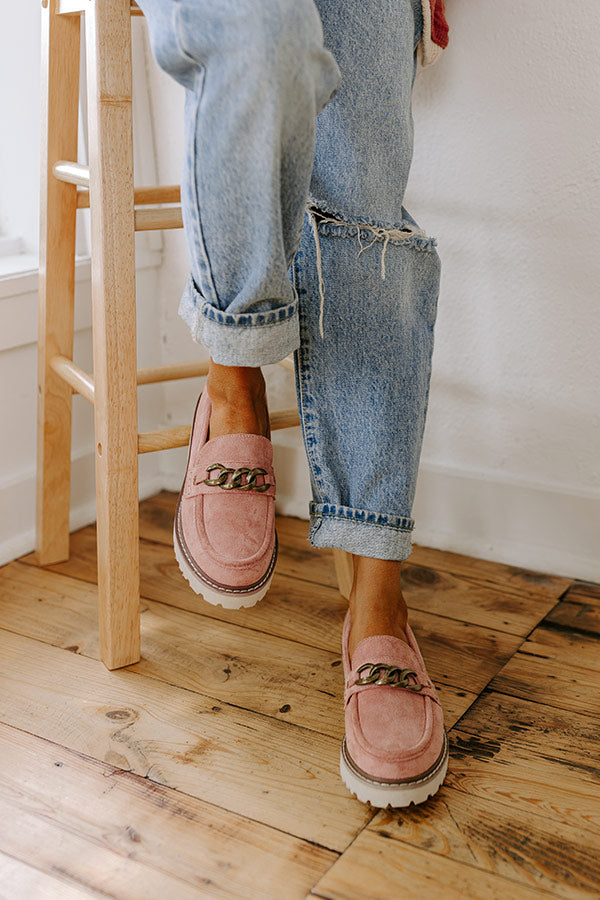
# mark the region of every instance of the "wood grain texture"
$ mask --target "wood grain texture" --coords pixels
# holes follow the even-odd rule
[[[284,601],[289,608],[290,623],[302,618],[302,634],[310,635],[311,629],[330,636],[332,610],[338,610],[336,617],[346,609],[346,603],[338,593],[332,551],[311,548],[305,539],[306,521],[279,517],[276,526],[280,541],[280,549],[274,583],[265,601],[251,611],[240,610],[233,614],[235,620],[242,615],[248,622],[256,615],[262,622],[263,610]],[[535,601],[528,596],[518,602],[511,596],[509,605],[513,612],[510,630],[506,629],[507,611],[503,607],[505,597],[501,591],[488,590],[484,593],[468,584],[455,580],[453,590],[455,597],[449,606],[432,599],[437,590],[444,591],[442,579],[447,576],[440,576],[440,583],[432,583],[427,591],[405,580],[403,584],[404,595],[416,623],[417,613],[445,620],[449,635],[466,633],[474,618],[475,634],[478,626],[493,630],[500,647],[509,648],[511,653],[520,645],[521,640],[556,602],[551,598]],[[141,533],[149,540],[140,542],[142,595],[198,610],[200,603],[181,578],[173,556],[172,545],[159,540],[166,526],[173,532],[169,509],[160,506],[151,514],[143,509],[140,524]],[[91,527],[72,534],[73,556],[67,563],[51,566],[52,570],[95,582],[95,535]],[[212,611],[202,603],[204,614],[222,617],[233,615],[214,607]],[[302,591],[301,605],[295,599],[295,591]],[[329,640],[327,647],[338,641],[337,633]],[[309,618],[314,626],[307,632]],[[477,653],[484,655],[487,651],[482,647]],[[292,580],[281,583],[281,576]]]
[[[191,425],[178,426],[140,433],[138,439],[138,453],[145,453],[189,445],[191,430]],[[272,431],[286,428],[300,426],[300,421],[298,409],[294,407],[270,412],[270,427]]]
[[[584,714],[600,716],[600,649],[597,635],[576,632],[550,621],[547,626],[543,624],[534,630],[531,635],[495,677],[491,685],[493,689],[560,708],[577,711]]]
[[[94,377],[95,391],[96,494],[98,533],[99,631],[102,661],[110,670],[139,660],[138,491],[135,272],[131,47],[131,23],[128,5],[121,0],[90,2],[85,15],[88,110]]]
[[[69,359],[63,356],[57,355],[52,358],[50,365],[52,369],[76,392],[83,396],[90,403],[94,404],[94,386],[93,377],[83,370]]]
[[[575,582],[560,601],[548,614],[543,621],[546,626],[557,625],[574,632],[600,636],[600,586],[589,582]]]
[[[385,838],[367,829],[363,831],[352,845],[332,867],[314,888],[310,896],[333,900],[394,900],[462,900],[466,897],[487,900],[541,900],[544,894],[537,890],[503,877],[491,875],[473,866]]]
[[[206,603],[193,592],[181,574],[171,548],[142,541],[140,549],[143,597],[203,615],[207,618],[235,623],[258,632],[272,634],[333,652],[339,656],[342,625],[347,605],[337,592],[330,588],[297,581],[289,576],[276,574],[268,595],[260,604],[248,610],[228,611]],[[426,613],[410,607],[409,618],[435,683],[479,693],[522,643],[519,637],[485,627]],[[95,543],[92,530],[85,530],[72,536],[74,554],[69,562],[52,567],[53,571],[91,581],[95,579]],[[282,545],[282,554],[288,552]]]
[[[80,887],[60,877],[58,873],[54,875],[49,875],[34,866],[0,852],[0,900],[16,900],[16,898],[35,898],[35,900],[87,900],[91,897],[101,898],[103,895],[86,888]]]
[[[554,896],[573,898],[590,897],[600,884],[600,839],[598,834],[559,821],[541,812],[508,805],[502,806],[486,798],[464,793],[445,786],[429,803],[407,810],[381,811],[367,828],[382,838],[401,842],[474,867],[491,875],[500,875],[519,884],[549,891]]]
[[[280,900],[283,882],[288,900],[300,900],[337,858],[336,854],[158,784],[150,780],[1,724],[0,749],[4,765],[0,773],[0,811],[3,820],[13,822],[0,838],[4,852],[35,865],[48,875],[58,872],[80,884],[114,898],[156,900],[172,897],[182,900],[219,897],[240,900]]]
[[[339,778],[339,740],[282,721],[245,710],[125,669],[110,673],[102,663],[6,631],[2,632],[0,721],[150,780],[334,850],[342,851],[371,817],[370,810],[349,795]]]
[[[182,212],[180,207],[162,207],[164,208],[134,210],[135,231],[144,231],[183,228]]]
[[[456,554],[430,550],[415,545],[411,557],[403,564],[402,575],[403,591],[408,605],[412,608],[481,625],[524,637],[554,605],[570,583],[567,579],[549,576],[483,560],[473,559]],[[277,570],[297,578],[337,587],[332,551],[321,557],[307,541],[308,522],[285,516],[277,526],[283,553]],[[173,519],[177,494],[163,492],[150,502],[140,503],[140,535],[150,540],[172,545]]]
[[[209,362],[199,361],[173,364],[155,367],[150,367],[138,369],[137,376],[137,381],[138,385],[202,376],[207,374],[209,366]]]
[[[180,203],[181,199],[179,185],[167,185],[163,186],[149,186],[139,187],[134,189],[134,205],[156,204],[167,203]],[[85,190],[80,190],[77,195],[77,208],[89,208],[89,193]]]
[[[525,569],[485,559],[479,559],[456,553],[416,545],[410,561],[416,565],[431,568],[438,572],[449,572],[472,584],[477,584],[483,587],[500,587],[505,594],[513,594],[520,598],[546,598],[551,597],[557,600],[571,584],[571,579],[538,571]]]
[[[57,0],[51,0],[41,11],[41,79],[40,224],[38,334],[38,419],[37,452],[36,549],[38,563],[42,565],[69,557],[69,523],[72,390],[50,366],[52,358],[58,354],[72,359],[75,262],[76,186],[56,180],[53,174],[53,164],[63,157],[75,159],[77,154],[80,29],[79,19],[57,16]]]
[[[237,624],[201,616],[160,603],[145,600],[142,609],[142,656],[139,663],[131,665],[129,669],[256,712],[315,730],[341,740],[343,733],[343,678],[338,636],[335,652],[328,651]],[[50,577],[36,569],[16,563],[6,567],[0,574],[2,626],[15,632],[94,659],[100,657],[95,625],[96,592],[94,587],[56,575]],[[477,696],[475,691],[439,684],[448,728],[456,722]]]
[[[500,805],[532,812],[561,823],[600,835],[600,768],[597,751],[600,741],[600,719],[495,692],[487,692],[476,701],[450,733],[451,757],[447,785],[468,794],[493,800]]]
[[[600,717],[596,705],[600,642],[598,631],[599,586],[534,575],[489,563],[425,551],[428,566],[417,564],[406,580],[411,622],[443,704],[452,755],[445,784],[425,805],[402,810],[374,811],[350,797],[338,775],[339,741],[343,730],[340,636],[346,603],[337,590],[332,552],[308,545],[305,521],[278,518],[281,556],[271,592],[252,610],[227,611],[203,602],[180,576],[170,543],[174,495],[161,494],[141,507],[142,655],[139,662],[110,673],[100,661],[96,616],[95,528],[73,534],[71,560],[41,569],[30,558],[0,568],[0,740],[0,759],[0,816],[18,824],[8,836],[0,829],[0,860],[18,893],[21,884],[51,891],[58,886],[123,900],[162,897],[324,898],[328,900],[397,900],[401,898],[586,898],[600,895]],[[436,590],[453,598],[449,609],[435,599]]]

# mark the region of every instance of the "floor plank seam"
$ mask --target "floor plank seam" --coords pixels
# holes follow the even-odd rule
[[[343,728],[342,675],[327,665],[341,661],[341,627],[345,604],[333,583],[333,561],[302,545],[304,520],[282,520],[281,528],[290,549],[282,557],[281,582],[258,621],[239,622],[232,616],[197,599],[180,589],[168,531],[177,494],[164,492],[142,508],[147,537],[140,537],[145,588],[161,597],[141,596],[143,643],[148,655],[107,675],[102,666],[93,624],[96,592],[94,531],[88,526],[72,545],[71,562],[43,568],[23,557],[4,577],[5,622],[0,623],[7,651],[5,715],[18,725],[3,722],[2,745],[13,765],[5,768],[8,810],[18,811],[19,784],[28,810],[28,798],[66,798],[68,785],[86,785],[86,796],[104,794],[104,782],[116,790],[97,822],[111,822],[108,849],[121,859],[131,844],[121,842],[121,831],[131,821],[146,842],[164,839],[163,826],[140,831],[160,799],[179,808],[178,834],[188,848],[181,863],[177,841],[164,858],[133,857],[128,870],[132,887],[134,872],[156,889],[157,871],[173,881],[170,896],[188,895],[186,885],[212,896],[284,899],[287,872],[299,900],[391,900],[404,895],[458,896],[458,884],[479,896],[582,898],[599,883],[596,745],[600,708],[590,692],[599,685],[600,585],[447,554],[417,547],[428,566],[417,564],[403,589],[430,608],[409,605],[437,674],[454,683],[433,679],[447,708],[447,734],[451,741],[449,778],[431,804],[384,810],[366,806],[340,790],[336,765]],[[87,856],[65,850],[65,834],[79,834],[92,858],[100,834],[91,819],[72,831],[74,804],[58,805],[51,816],[32,805],[30,829],[58,840],[50,854],[15,833],[5,871],[22,886],[39,885],[58,897],[61,890],[115,900],[124,900],[123,884],[110,875],[93,884],[97,873],[74,862]],[[260,846],[266,864],[246,870],[247,854]],[[122,748],[114,742],[139,717],[139,726]],[[211,828],[205,862],[200,863],[196,847]],[[223,679],[220,660],[237,660]],[[104,873],[122,864],[105,855]],[[196,652],[196,631],[206,658],[200,662]],[[193,882],[193,873],[214,877],[203,884]],[[79,661],[54,654],[58,649],[84,658]],[[140,820],[135,819],[128,797],[135,797]],[[204,721],[213,703],[224,710]]]
[[[481,695],[497,694],[509,697],[512,699],[540,706],[546,706],[564,712],[570,712],[574,715],[581,716],[597,721],[600,717],[600,713],[590,712],[583,710],[573,710],[553,704],[549,698],[542,701],[512,693],[508,690],[493,686],[487,685]],[[458,722],[452,726],[452,730],[457,727]]]
[[[281,636],[273,632],[268,632],[263,629],[242,623],[232,622],[217,615],[211,615],[210,610],[204,612],[197,610],[191,610],[181,606],[175,605],[163,599],[150,597],[141,593],[140,598],[144,602],[160,604],[165,607],[179,610],[217,622],[227,622],[258,634],[271,634],[276,637]],[[58,572],[51,568],[39,567],[20,558],[11,564],[20,564],[43,571],[51,577],[67,578],[79,583],[97,586],[97,580],[81,577],[76,574]],[[440,619],[465,624],[465,620],[455,616],[450,616],[437,611],[434,613],[427,609],[410,604],[408,611],[432,615]],[[476,627],[482,627],[491,633],[522,638],[520,631],[511,631],[488,626],[479,626],[474,622],[469,622]],[[294,638],[284,638],[300,645],[329,652],[337,652],[321,645],[308,643]],[[523,639],[523,643],[549,613],[545,612],[543,617],[537,622]],[[330,585],[316,582],[305,582],[304,583],[314,584],[322,588],[332,589]],[[304,580],[295,576],[286,576],[300,581]],[[450,685],[461,690],[462,685]],[[341,625],[340,627],[340,644],[341,642]]]
[[[325,872],[322,873],[311,889],[310,894],[311,898],[313,895],[313,889],[343,857],[354,844],[359,837],[369,826],[380,812],[380,810],[371,808],[372,810],[372,814],[368,820],[358,831],[342,851],[334,851],[338,853],[338,858],[332,862]]]
[[[547,621],[544,618],[538,627],[550,630],[566,635],[570,635],[571,634],[583,637],[594,639],[600,642],[600,637],[597,632],[575,626],[568,626],[551,620]]]
[[[464,860],[460,860],[460,865],[465,866],[503,881],[512,883],[518,886],[522,886],[523,882],[519,881],[507,875],[491,871],[477,864],[476,861],[472,863]],[[543,895],[554,897],[561,897],[553,890],[548,890],[532,883],[526,887],[537,891]],[[441,853],[435,850],[423,847],[418,848],[428,855],[434,856],[443,860],[449,859],[447,854]],[[391,837],[390,840],[401,844],[405,847],[410,848],[416,846],[412,843],[399,837]],[[445,785],[443,790],[458,793],[462,793],[449,785]],[[511,808],[510,805],[499,803],[494,799],[494,803],[507,808]],[[543,818],[540,815],[536,818]],[[517,897],[518,893],[513,896]],[[562,895],[566,897],[569,895]]]
[[[50,871],[40,867],[28,859],[24,859],[13,854],[3,849],[2,854],[48,877],[60,884],[71,885],[85,890],[89,897],[107,898],[110,900],[119,900],[116,894],[110,894],[99,888],[92,888],[88,885],[71,877],[67,877],[65,872],[58,867],[51,867]],[[4,898],[0,896],[0,900],[4,900]]]
[[[508,664],[522,649],[533,632],[539,627],[544,620],[559,604],[562,601],[559,599],[555,605],[540,619],[535,623],[521,643],[515,650],[502,664],[497,671],[480,690],[478,695],[455,723],[450,730],[451,731],[456,729],[461,730],[459,724],[476,702],[485,694],[495,692],[500,693],[504,693],[508,696],[516,696],[504,691],[496,691],[496,689],[491,687],[492,682],[496,679],[499,674]],[[571,589],[572,585],[569,585],[560,597],[564,597]]]
[[[228,700],[203,692],[188,686],[169,681],[165,675],[159,677],[148,672],[137,672],[132,668],[138,663],[127,666],[115,671],[131,670],[131,674],[151,679],[174,688],[188,692],[205,699],[226,705],[232,708],[236,709],[282,723],[284,725],[295,727],[330,739],[335,740],[333,736],[327,732],[322,731],[304,724],[300,725],[296,723],[280,718],[276,715],[252,709]],[[93,656],[80,652],[79,649],[74,650],[69,647],[62,647],[55,644],[50,641],[45,641],[40,638],[30,636],[6,627],[0,620],[0,631],[4,631],[50,647],[99,663],[99,659]],[[439,679],[433,681],[442,693],[445,688],[457,690],[462,690],[462,686],[448,682],[440,682]],[[482,690],[476,695],[474,691],[470,692],[475,695],[471,703],[465,710],[461,717],[466,714],[481,695],[481,694],[487,687],[487,683]],[[323,648],[294,641],[294,643],[314,649],[319,650]],[[340,696],[340,705],[343,701],[343,690]],[[453,724],[452,729],[457,726],[459,720]],[[325,692],[329,696],[334,696],[329,692]],[[223,621],[221,620],[214,620],[210,617],[212,621]],[[326,650],[324,651],[333,653],[333,651]],[[497,672],[490,680],[496,677]],[[154,603],[158,601],[150,601]],[[248,629],[254,631],[256,629]]]

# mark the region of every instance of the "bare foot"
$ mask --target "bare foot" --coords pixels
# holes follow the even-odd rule
[[[408,643],[406,629],[408,613],[405,601],[401,591],[400,580],[402,562],[389,560],[381,560],[353,555],[354,567],[354,581],[349,600],[351,615],[351,629],[349,639],[349,652],[351,658],[357,644],[366,637],[385,634],[395,636]]]
[[[260,368],[248,367],[224,366],[217,364],[211,359],[206,385],[212,406],[209,437],[211,439],[222,435],[243,433],[267,436],[268,422],[265,382]]]

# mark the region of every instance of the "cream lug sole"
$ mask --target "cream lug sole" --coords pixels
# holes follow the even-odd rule
[[[369,779],[358,772],[347,752],[345,738],[342,743],[340,762],[340,775],[347,788],[363,803],[369,803],[376,808],[405,807],[412,803],[416,805],[425,801],[441,787],[447,771],[449,754],[447,735],[444,735],[444,747],[439,761],[433,771],[421,778],[405,782],[386,782]]]

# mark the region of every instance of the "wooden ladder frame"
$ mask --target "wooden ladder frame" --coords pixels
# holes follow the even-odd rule
[[[183,227],[179,186],[134,188],[133,154],[131,43],[131,16],[143,13],[131,0],[42,0],[42,72],[38,396],[38,437],[36,555],[41,566],[69,559],[69,536],[72,393],[77,392],[94,405],[98,565],[98,595],[100,658],[109,670],[140,661],[138,454],[188,445],[191,425],[137,434],[137,385],[205,375],[209,365],[203,362],[137,369],[135,305],[135,231]],[[73,363],[75,244],[76,210],[89,207],[91,218],[93,377]],[[88,109],[89,167],[76,161],[79,111],[80,14],[85,13]],[[335,564],[341,593],[347,597],[352,583],[352,556],[336,549]],[[294,408],[271,413],[271,429],[300,425],[298,411]],[[287,358],[280,364],[293,371],[293,359]]]

